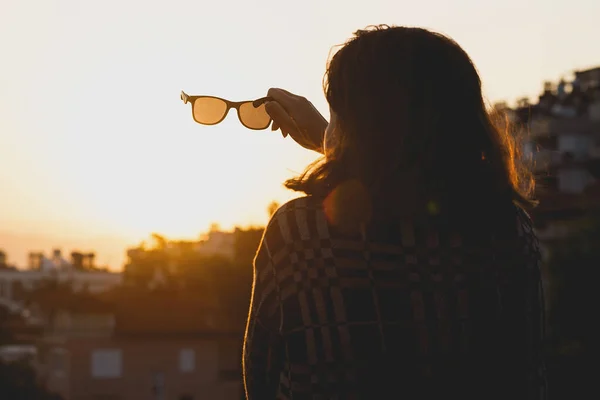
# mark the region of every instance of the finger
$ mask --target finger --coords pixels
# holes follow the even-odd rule
[[[283,99],[295,96],[293,94],[283,89],[279,88],[270,88],[267,93],[267,97],[272,97],[278,99]]]
[[[300,133],[301,131],[297,123],[293,117],[293,111],[297,106],[298,102],[303,100],[305,101],[307,100],[302,97],[294,94],[283,89],[277,88],[271,88],[268,92],[268,96],[272,98],[283,110],[287,115],[288,119],[286,125],[290,125],[291,121],[292,133],[296,132]],[[309,103],[317,114],[318,112],[314,106],[310,103]]]
[[[275,101],[271,101],[265,104],[265,108],[267,112],[273,120],[274,124],[276,124],[279,128],[283,130],[288,131],[295,128],[295,124],[283,107],[279,103]]]
[[[293,94],[283,89],[277,88],[271,88],[268,92],[267,96],[272,98],[278,103],[287,111],[289,111],[293,104],[298,98],[299,96]]]

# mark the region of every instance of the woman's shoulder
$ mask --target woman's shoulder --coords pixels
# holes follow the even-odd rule
[[[272,216],[269,225],[270,225],[274,222],[280,222],[284,220],[290,221],[297,224],[302,224],[309,219],[313,218],[318,214],[323,214],[323,204],[321,199],[317,197],[308,195],[310,196],[304,196],[290,200],[278,208]]]
[[[272,237],[273,241],[278,240],[287,243],[291,243],[300,240],[307,240],[315,238],[319,235],[323,236],[328,235],[327,222],[323,210],[322,200],[315,196],[303,196],[289,201],[278,208],[272,216],[266,228],[265,237]]]

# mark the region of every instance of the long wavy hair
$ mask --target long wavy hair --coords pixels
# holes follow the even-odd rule
[[[532,197],[534,181],[529,169],[521,160],[519,146],[506,118],[498,112],[489,111],[483,97],[479,75],[469,56],[455,41],[441,34],[418,28],[381,25],[358,31],[330,59],[324,81],[324,89],[331,111],[338,117],[334,128],[335,146],[327,146],[325,157],[310,167],[299,177],[285,182],[288,188],[328,199],[339,219],[352,215],[362,220],[385,219],[423,212],[431,214],[466,209],[483,208],[498,201],[515,202],[526,208],[536,204]]]

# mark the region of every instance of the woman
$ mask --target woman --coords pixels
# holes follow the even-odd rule
[[[272,89],[267,109],[274,121],[273,126],[308,149],[324,152],[324,160],[310,167],[301,177],[287,181],[286,186],[306,195],[282,206],[270,220],[255,260],[255,275],[244,349],[244,377],[248,399],[368,399],[391,398],[414,399],[545,399],[545,376],[542,359],[543,309],[538,246],[526,208],[532,206],[533,180],[519,164],[517,148],[507,130],[486,111],[479,76],[467,54],[451,39],[423,29],[381,26],[357,32],[331,59],[326,75],[325,90],[331,113],[329,125],[307,100],[279,89]]]

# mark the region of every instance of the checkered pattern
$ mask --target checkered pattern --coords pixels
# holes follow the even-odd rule
[[[329,224],[319,199],[307,197],[291,201],[278,210],[268,225],[256,257],[253,293],[244,346],[244,377],[248,399],[367,399],[390,398],[425,399],[453,398],[474,399],[546,399],[545,373],[542,360],[543,305],[537,241],[528,216],[518,208],[511,209],[509,221],[504,228],[457,232],[436,223],[406,223],[353,237],[339,233]]]

